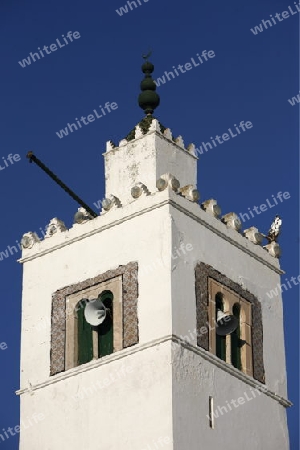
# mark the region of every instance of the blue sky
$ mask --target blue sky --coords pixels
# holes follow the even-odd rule
[[[161,104],[155,116],[176,135],[182,135],[185,143],[194,142],[197,147],[244,121],[253,123],[253,127],[204,153],[198,161],[198,186],[202,200],[215,197],[224,212],[245,213],[281,192],[289,192],[290,198],[244,222],[244,229],[254,225],[265,234],[277,212],[283,219],[282,234],[279,241],[283,251],[281,266],[289,279],[299,275],[299,228],[297,222],[299,209],[299,104],[292,105],[287,101],[299,93],[299,13],[294,13],[255,35],[251,30],[265,20],[292,7],[297,12],[293,1],[275,0],[244,2],[238,1],[150,0],[121,16],[115,11],[126,4],[124,0],[97,1],[57,0],[46,3],[35,0],[3,0],[0,5],[1,108],[0,159],[0,182],[2,209],[0,252],[4,252],[28,231],[40,232],[54,216],[71,226],[77,205],[39,169],[24,158],[28,150],[32,150],[91,206],[104,195],[103,153],[106,141],[111,139],[117,143],[144,117],[137,104],[142,62],[141,54],[153,49],[151,60],[155,65],[154,79],[175,67],[189,63],[205,50],[214,52],[215,56],[160,86]],[[15,261],[20,257],[19,253],[0,260],[2,304],[0,320],[0,341],[7,344],[7,350],[0,350],[2,381],[0,385],[0,430],[19,424],[19,399],[13,392],[19,388],[19,373],[22,267]],[[295,405],[288,410],[288,417],[292,450],[298,449],[298,368],[299,290],[294,287],[283,294],[289,397]],[[107,102],[116,102],[118,108],[61,139],[55,134],[78,118],[92,114]],[[47,45],[48,49],[43,58],[23,67],[18,62]],[[7,450],[18,450],[18,435],[0,445]],[[70,31],[78,32],[80,37],[64,45],[63,37]],[[7,158],[8,154],[21,155],[11,162]],[[49,46],[56,43],[58,48],[50,52]]]

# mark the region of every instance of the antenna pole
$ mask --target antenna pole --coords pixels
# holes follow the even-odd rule
[[[34,162],[36,164],[45,172],[63,189],[80,205],[84,208],[85,208],[88,213],[93,217],[98,217],[98,214],[95,212],[69,188],[48,168],[34,155],[32,151],[29,151],[26,156],[29,160],[30,163]]]

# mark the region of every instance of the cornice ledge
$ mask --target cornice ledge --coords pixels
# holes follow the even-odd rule
[[[44,382],[33,385],[30,384],[30,387],[21,389],[15,392],[18,396],[27,393],[33,394],[35,391],[51,385],[65,380],[76,376],[81,373],[87,372],[96,368],[124,358],[128,356],[150,348],[166,342],[172,340],[172,335],[168,335],[158,339],[153,340],[144,344],[137,344],[131,347],[124,349],[112,354],[90,362],[76,367],[63,372],[56,375],[52,376]]]
[[[32,385],[28,388],[24,388],[16,391],[16,395],[22,395],[28,393],[33,395],[35,391],[60,382],[78,375],[78,374],[92,370],[96,368],[124,358],[128,356],[148,349],[164,343],[170,341],[177,344],[198,355],[235,377],[249,385],[260,390],[264,394],[279,402],[282,406],[287,407],[292,406],[292,402],[277,394],[269,389],[265,385],[261,383],[225,362],[221,360],[214,355],[200,347],[195,346],[186,341],[182,340],[178,335],[168,335],[161,338],[156,339],[144,344],[136,344],[135,346],[128,348],[94,361],[74,368],[62,373],[53,376],[44,382]]]
[[[196,354],[200,355],[205,359],[220,368],[226,372],[242,381],[251,386],[259,390],[263,393],[275,400],[279,402],[283,407],[289,407],[293,405],[289,400],[279,395],[267,388],[265,384],[261,383],[250,376],[244,373],[237,369],[233,366],[220,359],[211,353],[198,346],[195,346],[186,341],[181,339],[178,335],[172,335],[172,341],[193,352]]]

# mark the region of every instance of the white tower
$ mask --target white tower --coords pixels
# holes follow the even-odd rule
[[[173,139],[170,129],[165,129],[149,114],[118,147],[108,141],[105,155],[106,195],[101,216],[91,220],[87,217],[68,231],[58,219],[51,221],[46,238],[40,242],[34,233],[27,233],[23,239],[22,262],[24,266],[22,312],[21,375],[21,423],[20,450],[121,450],[158,450],[241,449],[288,450],[289,446],[285,408],[291,404],[287,399],[282,303],[281,295],[269,299],[266,293],[280,282],[281,272],[278,261],[278,245],[274,242],[262,249],[260,232],[253,228],[240,233],[240,223],[234,212],[219,218],[220,210],[215,200],[209,200],[199,205],[196,178],[197,159],[193,144],[185,148],[181,137]],[[99,297],[107,309],[103,324],[93,327],[85,319],[84,311],[88,301]],[[221,337],[218,333],[229,324],[216,324],[218,309],[235,315],[238,326],[232,333]]]

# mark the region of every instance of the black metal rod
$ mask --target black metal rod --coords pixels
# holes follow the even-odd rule
[[[98,214],[95,212],[69,188],[48,168],[34,155],[32,151],[29,151],[26,156],[30,159],[29,160],[30,163],[34,162],[45,172],[63,189],[80,205],[84,208],[86,209],[86,211],[90,213],[93,218],[98,217]]]

